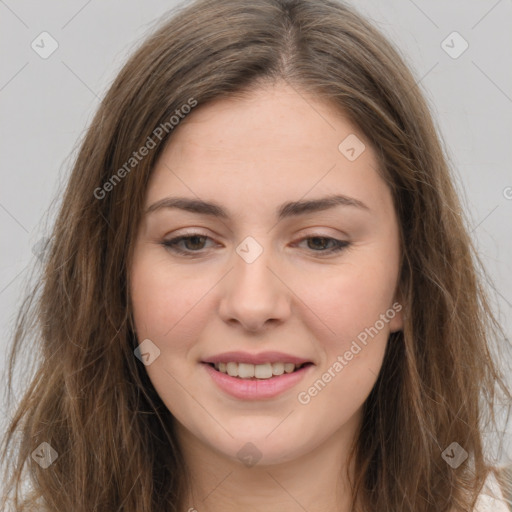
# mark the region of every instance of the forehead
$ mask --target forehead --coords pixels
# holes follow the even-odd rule
[[[317,158],[320,151],[337,158],[339,142],[348,135],[357,131],[332,105],[317,100],[281,82],[280,84],[257,89],[245,94],[243,98],[234,97],[215,101],[198,108],[189,115],[179,126],[171,141],[171,145],[180,145],[181,152],[186,152],[187,159],[199,158],[220,154],[224,159],[242,157],[246,160],[252,158],[274,159],[281,157],[288,159],[300,159],[304,157]]]
[[[264,198],[268,201],[282,202],[284,196],[296,200],[310,194],[315,196],[336,193],[354,196],[367,204],[383,202],[383,193],[387,188],[377,172],[378,166],[374,152],[358,129],[332,105],[318,100],[283,84],[254,90],[243,98],[221,99],[197,108],[177,127],[156,166],[148,190],[148,202],[161,199],[167,192],[204,198],[214,195],[231,201],[244,198],[249,202]],[[347,139],[360,155],[350,160],[345,153]]]

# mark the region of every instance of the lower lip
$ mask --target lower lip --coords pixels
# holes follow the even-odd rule
[[[288,374],[284,374],[267,379],[257,380],[241,379],[236,377],[232,377],[217,370],[206,363],[202,363],[206,370],[220,389],[233,397],[244,400],[252,400],[273,398],[295,386],[309,371],[314,365],[310,364],[300,369]]]

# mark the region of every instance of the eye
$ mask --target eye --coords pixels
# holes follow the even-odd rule
[[[200,255],[204,252],[206,240],[213,240],[209,237],[196,232],[188,235],[183,235],[167,240],[162,241],[161,244],[174,253],[192,256]],[[336,253],[350,246],[350,242],[336,239],[331,237],[319,236],[310,236],[302,239],[298,242],[308,242],[307,246],[310,251],[322,255]],[[183,242],[184,246],[179,247]]]
[[[206,240],[211,240],[210,238],[204,235],[197,233],[192,234],[179,236],[162,242],[162,245],[174,252],[181,254],[198,253],[203,247]],[[185,249],[179,247],[179,244],[183,242],[185,243]]]
[[[322,236],[311,236],[303,238],[300,242],[308,241],[307,247],[314,252],[325,254],[329,254],[341,251],[349,246],[351,242],[336,239],[334,238]],[[330,242],[331,246],[329,248],[328,246]]]

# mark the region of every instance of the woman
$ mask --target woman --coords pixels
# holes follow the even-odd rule
[[[496,384],[511,398],[491,357],[490,343],[499,333],[477,274],[478,263],[430,113],[409,71],[389,42],[355,12],[340,3],[308,0],[198,1],[183,9],[152,35],[129,60],[108,92],[84,140],[64,196],[47,255],[43,278],[21,311],[11,361],[36,318],[43,360],[11,423],[4,445],[4,458],[10,465],[12,489],[28,468],[33,488],[16,510],[215,511],[219,510],[432,511],[484,510],[483,484],[491,486],[493,510],[507,510],[483,449],[482,422],[492,410]]]

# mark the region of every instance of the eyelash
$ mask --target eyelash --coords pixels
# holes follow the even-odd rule
[[[197,233],[188,235],[183,235],[161,242],[161,245],[167,249],[178,254],[190,256],[201,254],[201,250],[194,251],[192,250],[184,250],[177,247],[180,242],[185,240],[189,240],[193,238],[198,238],[211,239],[208,236]],[[332,254],[340,252],[348,247],[352,244],[347,241],[340,240],[330,237],[315,235],[302,238],[300,241],[315,239],[322,239],[329,242],[333,242],[334,246],[327,250],[321,251],[312,250],[312,252],[320,254]]]

